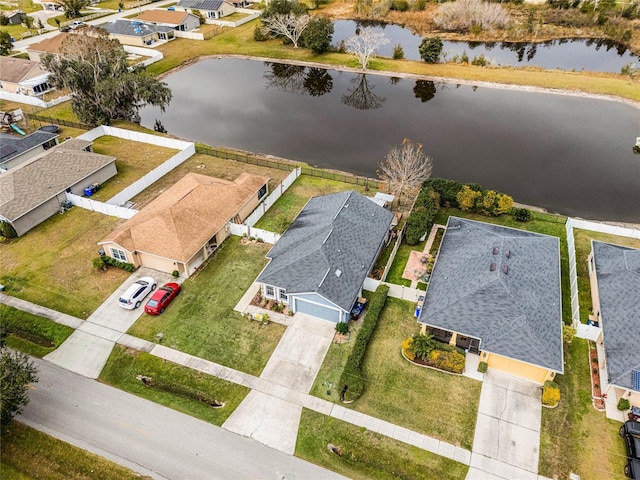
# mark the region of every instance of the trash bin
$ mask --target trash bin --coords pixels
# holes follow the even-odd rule
[[[85,196],[90,197],[94,192],[94,188],[91,186],[86,188],[85,187],[84,192]]]

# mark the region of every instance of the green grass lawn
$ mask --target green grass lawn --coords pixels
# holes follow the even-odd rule
[[[462,464],[370,431],[307,409],[303,409],[297,441],[295,455],[316,464],[356,480],[409,480],[413,479],[430,480],[460,480],[465,479],[468,467]],[[330,442],[343,450],[343,456],[340,457],[328,451],[327,446]]]
[[[571,344],[565,348],[565,374],[556,377],[562,396],[558,407],[554,409],[542,408],[541,439],[539,473],[550,478],[569,478],[569,472],[579,473],[581,480],[624,479],[623,470],[626,460],[624,444],[618,433],[621,423],[606,419],[605,414],[594,409],[591,402],[590,367],[588,355],[588,342],[582,339],[574,338]]]
[[[1,428],[2,448],[0,454],[0,463],[3,480],[34,480],[38,479],[55,480],[128,480],[147,478],[104,458],[57,439],[18,422],[14,421]]]
[[[576,269],[578,277],[578,294],[580,309],[580,317],[582,322],[586,323],[591,313],[592,304],[591,291],[587,261],[588,256],[591,252],[591,239],[608,243],[632,247],[640,249],[640,240],[626,237],[615,236],[602,233],[578,229],[574,229],[574,237],[576,253]]]
[[[42,357],[54,350],[73,332],[72,328],[58,324],[48,319],[4,305],[0,305],[0,324],[1,330],[8,333],[6,340],[8,346],[33,356]]]
[[[311,197],[318,196],[350,190],[358,191],[359,193],[366,194],[365,187],[323,178],[319,177],[315,177],[303,174],[292,184],[286,192],[282,195],[262,218],[256,224],[254,227],[278,233],[283,233],[293,221]]]
[[[478,381],[416,366],[408,362],[401,356],[400,349],[401,342],[418,331],[412,303],[389,297],[368,347],[363,367],[366,383],[365,392],[361,398],[349,406],[361,412],[471,450],[481,385]],[[332,344],[311,393],[326,400],[338,402],[338,393],[333,390],[331,395],[326,394],[326,381],[332,381],[335,389],[349,353],[343,345]]]
[[[102,382],[216,425],[221,426],[249,392],[248,388],[227,381],[159,358],[146,353],[134,351],[118,345],[113,350],[98,380]],[[202,394],[226,404],[221,408],[213,408],[208,404],[197,399]],[[162,385],[162,389],[145,386],[141,381],[136,379],[136,375],[152,377],[157,384]]]
[[[241,245],[239,237],[230,237],[225,241],[207,266],[195,277],[184,282],[183,291],[166,312],[158,316],[143,315],[127,333],[156,342],[156,334],[163,333],[163,345],[255,375],[259,375],[282,335],[284,327],[275,323],[265,326],[244,318],[233,308],[266,264],[265,254],[270,245],[262,244]]]
[[[111,268],[106,271],[96,270],[92,265],[92,259],[98,256],[98,247],[97,242],[104,238],[121,220],[117,218],[75,207],[63,214],[56,214],[21,237],[0,244],[0,252],[1,264],[0,283],[6,286],[7,294],[80,318],[85,319],[130,275],[122,270]]]
[[[409,287],[412,281],[401,277],[409,259],[411,251],[418,251],[422,252],[424,249],[426,244],[426,240],[414,246],[407,245],[403,240],[395,256],[392,264],[387,275],[386,282]]]

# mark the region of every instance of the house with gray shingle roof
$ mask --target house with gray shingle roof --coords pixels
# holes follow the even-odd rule
[[[0,218],[12,224],[18,236],[22,235],[45,220],[59,212],[62,204],[66,199],[65,191],[79,195],[83,194],[84,188],[94,183],[101,183],[116,175],[115,158],[90,151],[92,142],[75,139],[70,139],[7,171],[0,173]]]
[[[363,285],[389,235],[389,229],[395,215],[355,191],[346,191],[338,193],[311,198],[290,226],[266,256],[270,261],[258,277],[263,296],[286,303],[292,312],[299,312],[335,322],[348,321],[353,305],[362,293]]]
[[[592,251],[588,259],[594,317],[601,327],[601,332],[597,341],[604,349],[604,359],[599,359],[606,373],[606,378],[601,378],[602,391],[607,395],[608,402],[616,406],[619,399],[627,398],[633,406],[640,408],[640,249],[611,244],[592,240]]]
[[[423,332],[428,331],[438,339],[480,355],[480,360],[488,363],[489,367],[542,383],[563,372],[562,322],[559,238],[456,217],[450,217],[430,279],[418,322],[423,325]]]
[[[0,171],[4,171],[14,167],[38,155],[57,144],[58,134],[40,130],[34,132],[25,136],[20,136],[0,133]]]
[[[117,19],[99,26],[107,31],[111,39],[117,39],[122,45],[141,46],[152,46],[158,42],[169,41],[175,39],[175,29],[172,27],[147,23],[135,20],[131,20]]]
[[[235,10],[234,4],[225,0],[179,0],[175,8],[190,12],[191,14],[195,10],[199,11],[205,19],[218,19],[233,14]]]

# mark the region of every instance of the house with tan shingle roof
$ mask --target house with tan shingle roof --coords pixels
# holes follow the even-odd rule
[[[54,36],[33,44],[27,47],[30,61],[31,60],[39,62],[41,55],[49,53],[56,54],[62,54],[62,44],[71,34],[62,32]]]
[[[231,221],[239,223],[245,220],[267,194],[269,178],[245,173],[231,181],[193,173],[189,173],[115,230],[99,244],[107,255],[115,259],[169,273],[177,270],[181,276],[190,276],[222,243],[229,234],[227,224]]]
[[[45,220],[59,212],[62,204],[66,199],[65,191],[82,196],[85,187],[94,183],[101,183],[117,174],[114,157],[94,153],[90,150],[92,143],[84,140],[73,139],[62,143],[31,159],[5,172],[0,173],[0,219],[12,224],[18,236],[22,235]]]
[[[49,73],[44,69],[39,62],[35,61],[18,58],[4,56],[0,56],[0,90],[5,92],[22,94],[27,95],[40,95],[52,89],[48,82]]]
[[[164,9],[153,9],[145,11],[134,19],[134,20],[159,26],[169,27],[179,31],[190,31],[200,27],[200,22],[198,17],[186,11],[172,11]]]

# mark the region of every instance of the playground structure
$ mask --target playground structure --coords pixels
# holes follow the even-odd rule
[[[3,133],[10,133],[10,130],[12,130],[23,136],[27,134],[16,124],[23,119],[23,114],[21,109],[18,109],[11,112],[6,112],[0,111],[0,128]]]

